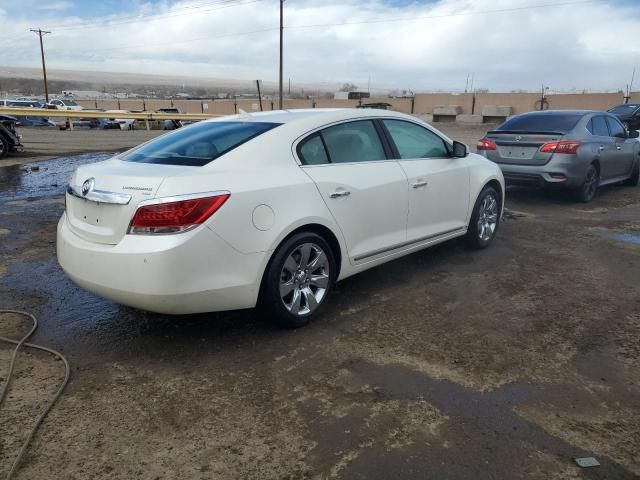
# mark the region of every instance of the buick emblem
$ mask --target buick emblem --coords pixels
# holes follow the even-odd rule
[[[95,179],[92,177],[88,179],[83,182],[81,192],[82,190],[82,195],[85,196],[90,192],[92,191],[94,187]]]
[[[515,137],[515,141],[521,141],[522,137],[519,135]]]

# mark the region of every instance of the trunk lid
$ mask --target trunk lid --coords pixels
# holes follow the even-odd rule
[[[497,149],[492,151],[487,151],[487,157],[491,160],[497,163],[524,165],[545,165],[551,158],[553,153],[543,153],[539,151],[540,147],[546,143],[560,140],[565,135],[560,132],[535,132],[513,131],[498,131],[489,131],[484,138],[490,139],[496,143]]]
[[[139,203],[155,197],[157,191],[166,176],[171,175],[185,167],[127,162],[113,159],[103,162],[79,167],[74,173],[70,183],[70,188],[75,190],[76,194],[66,193],[66,212],[71,231],[86,240],[104,244],[117,244],[126,233],[130,222]],[[82,186],[84,182],[93,178],[93,199],[83,197]],[[89,193],[87,197],[92,197]]]

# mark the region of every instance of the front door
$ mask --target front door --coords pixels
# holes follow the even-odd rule
[[[297,147],[298,155],[303,165],[303,169],[314,181],[325,202],[343,233],[352,263],[364,262],[402,245],[406,240],[406,226],[408,202],[407,179],[402,169],[396,161],[388,158],[375,124],[370,120],[359,120],[328,127],[304,139]]]
[[[442,235],[446,235],[466,228],[469,208],[469,159],[451,157],[444,140],[432,131],[411,121],[385,119],[380,121],[387,130],[395,146],[395,153],[399,159],[399,163],[407,175],[409,185],[409,211],[407,225],[407,242],[417,242]]]
[[[630,175],[633,167],[634,156],[634,146],[637,142],[636,138],[631,139],[627,138],[626,130],[618,120],[607,115],[606,119],[612,139],[612,145],[611,164],[612,176],[617,177],[621,177]]]

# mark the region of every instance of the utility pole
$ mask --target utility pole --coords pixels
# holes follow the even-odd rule
[[[40,28],[36,30],[31,28],[31,31],[38,34],[40,43],[43,74],[44,81],[45,97],[47,104],[49,101],[48,88],[46,72],[45,60],[43,44],[43,40],[42,39],[43,35],[50,34],[50,31],[42,31]]]
[[[262,99],[261,92],[261,82],[260,80],[256,80],[257,90],[258,94],[259,104],[260,111],[263,111]]]
[[[282,110],[283,108],[283,8],[284,0],[280,0],[280,32],[279,55],[279,109]]]

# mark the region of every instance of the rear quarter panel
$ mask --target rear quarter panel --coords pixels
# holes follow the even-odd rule
[[[342,252],[346,252],[344,240],[314,183],[299,167],[292,155],[288,141],[277,142],[271,141],[264,142],[254,141],[243,145],[205,166],[198,175],[166,177],[158,191],[157,197],[223,190],[231,193],[226,203],[204,224],[240,253],[272,252],[291,232],[304,225],[318,224],[330,229],[338,240]],[[271,256],[267,254],[264,267]],[[342,253],[343,260],[349,256]]]

